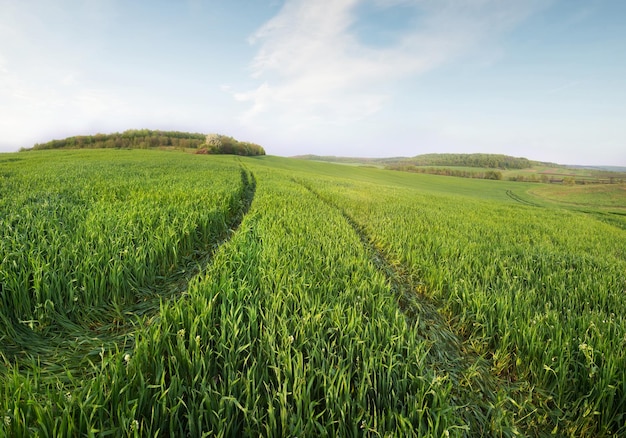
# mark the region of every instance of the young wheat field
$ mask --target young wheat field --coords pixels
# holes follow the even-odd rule
[[[626,200],[617,189],[606,206],[594,208],[592,192],[585,192],[585,208],[540,197],[537,184],[456,178],[273,157],[211,156],[152,150],[46,150],[0,155],[0,436],[218,436],[415,436],[423,437],[542,436],[595,437],[626,436]]]

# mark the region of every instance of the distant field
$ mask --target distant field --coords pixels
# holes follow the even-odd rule
[[[267,156],[255,157],[195,155],[154,150],[54,150],[0,155],[0,421],[0,436],[415,436],[434,437],[531,436],[604,437],[626,435],[626,226],[623,185],[563,185],[457,178]]]
[[[579,206],[605,208],[609,208],[626,209],[626,184],[597,184],[595,185],[578,185],[574,186],[554,185],[543,185],[532,188],[529,193],[544,199],[555,202]]]
[[[286,160],[281,158],[268,156],[260,159],[290,172],[295,175],[303,173],[305,174],[322,175],[383,185],[399,186],[433,193],[446,194],[456,194],[479,198],[490,199],[512,202],[506,191],[524,193],[535,184],[504,181],[493,181],[424,174],[416,174],[407,172],[391,171],[385,169],[362,166],[347,166],[342,163],[335,164],[313,161],[305,161],[290,159]]]
[[[419,173],[429,173],[453,175],[458,177],[495,179],[492,172],[496,172],[505,180],[551,183],[626,183],[626,169],[619,167],[595,167],[569,166],[533,161],[523,158],[518,158],[494,154],[427,154],[414,157],[380,158],[366,158],[303,156],[297,158],[308,160],[341,164],[384,168]]]

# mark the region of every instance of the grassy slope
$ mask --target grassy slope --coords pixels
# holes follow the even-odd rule
[[[535,187],[530,190],[531,194],[548,201],[567,206],[573,206],[610,209],[626,210],[626,185],[622,184],[604,184],[600,185],[557,186],[551,185],[544,185]]]
[[[300,160],[286,160],[276,157],[262,157],[268,164],[295,172],[308,172],[360,181],[386,185],[394,185],[437,194],[452,194],[477,198],[520,203],[537,206],[558,206],[569,209],[582,210],[593,215],[603,215],[608,211],[618,212],[626,208],[626,194],[623,184],[599,184],[574,186],[505,181],[495,181],[400,172],[361,166],[351,166],[340,164]],[[552,172],[552,168],[537,167],[533,169],[506,171],[507,176],[528,173]],[[588,169],[576,169],[574,174],[584,176],[592,175]],[[612,215],[609,220],[621,222],[621,218]]]
[[[521,176],[527,178],[535,178],[539,180],[542,178],[555,179],[559,180],[569,176],[577,181],[594,182],[600,180],[605,182],[612,177],[623,181],[626,180],[626,173],[623,168],[615,168],[612,172],[607,169],[584,167],[579,167],[560,165],[550,163],[532,162],[532,167],[521,169],[500,169],[446,165],[423,165],[417,167],[424,168],[441,168],[457,170],[469,172],[484,172],[497,170],[503,175],[503,179],[507,180]],[[413,164],[412,158],[391,158],[373,159],[338,157],[327,157],[306,156],[298,158],[304,160],[316,160],[320,162],[324,162],[355,166],[367,166],[384,168],[386,166],[392,164],[405,164],[409,165]]]
[[[413,174],[280,158],[188,157],[237,169],[240,162],[254,174],[259,184],[249,212],[233,239],[218,250],[208,268],[190,281],[184,299],[163,303],[158,317],[141,321],[131,350],[103,350],[103,360],[90,371],[96,378],[86,378],[83,371],[69,367],[60,381],[24,375],[11,365],[1,388],[0,405],[14,432],[83,433],[94,427],[119,435],[194,434],[212,429],[215,434],[379,435],[385,432],[437,436],[541,434],[553,430],[562,435],[598,435],[624,430],[624,418],[615,417],[615,408],[625,407],[623,382],[624,358],[619,343],[624,336],[622,309],[626,309],[619,287],[623,287],[624,233],[583,213],[549,206],[539,208],[526,204],[539,200],[526,192],[537,185]],[[83,152],[31,156],[43,167],[52,156],[73,165]],[[180,155],[153,151],[131,153],[139,158],[178,161]],[[15,170],[8,154],[0,163],[0,173],[9,179]],[[574,325],[566,325],[560,315],[575,313]],[[607,383],[614,386],[612,402],[603,391]],[[206,186],[210,188],[212,173],[206,173]],[[177,175],[164,173],[174,182]]]
[[[342,207],[382,247],[385,254],[426,284],[428,293],[440,300],[456,326],[481,353],[491,357],[493,371],[507,381],[527,384],[505,390],[504,398],[512,398],[520,409],[514,416],[530,419],[524,426],[526,433],[537,434],[551,430],[564,435],[600,435],[624,428],[624,355],[621,351],[621,334],[605,338],[601,333],[624,333],[617,311],[626,305],[620,292],[624,286],[624,252],[623,217],[606,217],[599,207],[606,202],[595,198],[595,205],[584,210],[558,207],[527,192],[539,185],[414,175],[402,175],[378,170],[279,162],[281,166],[292,170],[294,177],[302,179],[307,171],[323,195]],[[547,327],[533,324],[547,320]],[[556,408],[550,408],[551,400],[556,400]]]
[[[288,159],[277,157],[268,156],[255,159],[268,165],[289,171],[293,175],[304,173],[321,175],[390,186],[395,186],[438,194],[451,194],[510,202],[514,202],[506,195],[507,190],[522,194],[535,185],[531,183],[522,183],[503,181],[495,181],[410,173],[366,167],[347,166],[340,164]]]

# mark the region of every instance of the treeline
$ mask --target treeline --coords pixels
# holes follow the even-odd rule
[[[626,183],[626,177],[599,178],[594,176],[586,177],[578,177],[574,175],[564,176],[553,175],[551,176],[544,174],[536,175],[538,174],[531,174],[527,175],[516,175],[508,177],[508,181],[527,182],[535,182],[570,185],[603,184],[622,184]]]
[[[546,165],[552,163],[541,163],[536,161],[532,161],[526,158],[516,157],[500,154],[486,154],[482,153],[468,154],[438,153],[426,154],[411,157],[367,158],[306,155],[295,156],[295,158],[320,161],[357,163],[390,166],[428,166],[451,167],[473,167],[505,170],[510,169],[524,169],[531,168],[535,165]]]
[[[75,136],[60,140],[53,140],[46,143],[37,144],[31,149],[36,150],[70,148],[70,149],[93,148],[124,148],[143,149],[161,147],[197,148],[205,142],[205,134],[180,132],[176,131],[163,131],[142,129],[144,130],[128,130],[121,133],[87,135],[81,136]]]
[[[198,153],[225,154],[250,155],[265,155],[264,149],[257,144],[238,141],[231,137],[215,134],[190,133],[175,131],[164,131],[143,129],[141,130],[128,130],[121,133],[86,135],[69,137],[65,139],[51,141],[39,144],[35,144],[31,150],[66,149],[101,148],[134,149],[143,149],[164,147],[182,149],[196,149]]]
[[[208,134],[205,138],[205,143],[201,149],[199,149],[197,153],[219,154],[231,154],[249,156],[254,156],[265,155],[265,150],[259,145],[254,143],[238,141],[232,137],[218,134]]]
[[[480,153],[472,154],[452,154],[446,153],[444,154],[426,154],[407,159],[407,162],[416,166],[441,166],[464,167],[474,167],[500,169],[524,169],[533,167],[533,162],[526,158],[509,156],[500,154],[484,154]]]
[[[387,169],[418,173],[469,178],[483,179],[498,180],[502,180],[503,176],[502,173],[496,170],[478,171],[471,171],[459,169],[426,167],[420,167],[409,165],[393,165],[391,166],[387,166]]]

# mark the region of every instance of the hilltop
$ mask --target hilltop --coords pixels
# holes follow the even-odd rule
[[[190,150],[199,154],[227,154],[251,156],[265,155],[265,150],[259,145],[254,143],[239,141],[231,137],[219,134],[209,134],[153,130],[144,129],[140,130],[128,130],[121,133],[86,135],[74,136],[59,140],[54,140],[40,144],[35,144],[33,148],[24,150],[73,149],[91,149],[106,148],[129,149],[171,148],[182,150]]]

